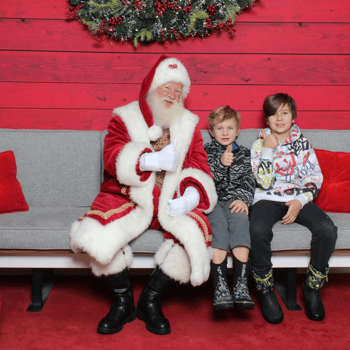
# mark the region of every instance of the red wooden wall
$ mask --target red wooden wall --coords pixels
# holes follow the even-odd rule
[[[236,34],[232,40],[224,33],[220,36],[212,35],[204,39],[189,39],[175,43],[141,45],[135,49],[131,43],[125,44],[107,41],[96,42],[80,22],[66,20],[66,8],[69,4],[64,0],[13,0],[0,3],[0,128],[64,129],[89,129],[102,130],[106,128],[113,108],[137,99],[141,81],[160,54],[174,55],[182,61],[188,69],[192,80],[191,92],[186,102],[187,107],[201,117],[200,127],[206,127],[206,117],[209,111],[224,104],[228,104],[242,113],[242,128],[262,127],[261,105],[266,95],[276,92],[287,92],[296,99],[299,113],[297,123],[301,128],[350,129],[350,58],[350,1],[308,0],[260,0],[259,5],[242,13],[236,21]]]

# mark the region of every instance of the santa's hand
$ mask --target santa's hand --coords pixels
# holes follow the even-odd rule
[[[168,201],[167,213],[171,216],[174,216],[185,215],[197,207],[199,203],[200,197],[198,190],[194,187],[191,186],[187,188],[186,189],[183,195],[183,196]]]
[[[175,139],[173,143],[167,146],[158,152],[148,153],[144,153],[140,158],[140,170],[145,171],[159,171],[163,170],[170,171],[174,171],[177,166],[180,154],[174,150],[178,141]]]

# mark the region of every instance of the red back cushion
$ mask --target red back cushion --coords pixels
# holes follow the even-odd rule
[[[316,154],[324,177],[323,184],[317,197],[313,202],[325,211],[339,213],[350,213],[350,153],[344,152],[333,152],[319,149],[315,149]]]
[[[15,156],[13,151],[8,151],[0,153],[0,213],[8,213],[20,211],[28,211],[29,208],[22,191],[21,186],[19,182],[16,177],[17,171]]]

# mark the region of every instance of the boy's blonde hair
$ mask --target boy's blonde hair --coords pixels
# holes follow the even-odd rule
[[[234,119],[236,124],[237,129],[240,129],[241,117],[240,113],[230,107],[230,106],[226,105],[218,108],[212,111],[209,115],[207,119],[208,119],[209,128],[212,132],[216,125],[222,122],[227,120]]]

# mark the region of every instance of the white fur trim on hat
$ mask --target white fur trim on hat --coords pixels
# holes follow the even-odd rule
[[[185,99],[189,93],[191,82],[188,73],[185,67],[178,59],[174,58],[167,58],[159,64],[156,69],[154,77],[149,91],[155,90],[158,87],[169,82],[182,83],[183,87],[183,95]]]
[[[151,141],[155,141],[159,139],[162,136],[163,130],[160,126],[156,125],[154,125],[148,129],[148,135]]]

